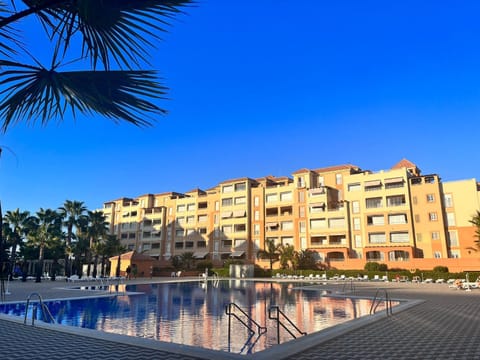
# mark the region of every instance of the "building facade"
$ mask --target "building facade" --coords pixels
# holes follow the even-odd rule
[[[475,227],[469,222],[480,208],[480,184],[474,179],[443,183],[437,174],[422,175],[416,165],[404,159],[388,170],[372,172],[350,164],[317,169],[300,169],[288,177],[240,178],[225,181],[208,190],[196,189],[186,193],[174,192],[144,195],[134,198],[124,198],[105,202],[103,210],[110,224],[110,231],[117,236],[125,247],[153,257],[166,264],[172,257],[190,251],[196,259],[209,259],[217,265],[231,258],[266,266],[257,257],[258,251],[264,248],[267,239],[279,244],[291,244],[298,250],[314,250],[320,263],[328,267],[342,269],[362,269],[367,261],[386,263],[391,268],[414,269],[430,269],[437,265],[447,266],[451,270],[480,270],[480,255],[475,246]]]

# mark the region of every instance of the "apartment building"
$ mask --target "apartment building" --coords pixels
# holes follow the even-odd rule
[[[265,266],[256,256],[258,250],[263,249],[268,239],[278,244],[291,244],[298,250],[314,250],[319,262],[329,267],[344,269],[361,269],[368,260],[386,263],[390,268],[427,269],[437,265],[445,265],[453,269],[480,270],[480,254],[475,247],[475,229],[469,221],[480,207],[479,185],[474,179],[442,183],[438,174],[423,175],[416,165],[404,159],[390,169],[375,172],[362,169],[353,165],[344,165],[315,169],[302,169],[293,173],[291,177],[266,177],[257,179],[245,178],[227,180],[208,190],[195,189],[186,193],[173,192],[143,195],[136,198],[124,198],[105,202],[103,210],[110,224],[110,230],[120,238],[123,246],[154,257],[161,263],[169,262],[173,256],[191,251],[196,259],[208,259],[219,265],[227,259],[240,259],[247,263],[255,263]]]

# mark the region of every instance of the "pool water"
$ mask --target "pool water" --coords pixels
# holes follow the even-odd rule
[[[367,299],[325,296],[325,291],[314,287],[292,283],[260,282],[241,280],[222,280],[220,281],[202,281],[171,283],[127,285],[127,291],[136,293],[89,298],[45,302],[57,323],[108,332],[242,354],[254,353],[302,336],[297,330],[310,334],[346,321],[370,314],[371,300]],[[0,305],[0,312],[12,315],[25,316],[25,303]],[[281,313],[280,317],[286,328],[279,327],[276,321],[269,318],[272,306],[277,306]],[[231,316],[226,314],[226,306],[232,303],[236,304],[229,307],[235,315]],[[257,324],[267,329],[266,333],[259,335],[262,331],[258,329]],[[288,322],[287,318],[295,325],[297,329]],[[249,328],[254,330],[253,335]]]

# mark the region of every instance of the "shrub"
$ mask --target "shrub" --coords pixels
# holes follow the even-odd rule
[[[443,273],[447,273],[449,272],[448,267],[444,266],[437,266],[433,268],[433,271],[436,272]]]
[[[197,262],[196,267],[197,270],[199,271],[203,271],[208,268],[208,269],[212,269],[213,268],[213,264],[212,262],[208,260],[203,260],[205,261],[201,261]]]
[[[365,265],[364,269],[367,271],[386,271],[388,270],[388,266],[385,264],[383,264],[375,262],[367,262]]]

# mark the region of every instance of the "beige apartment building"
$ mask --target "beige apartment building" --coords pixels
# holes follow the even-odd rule
[[[447,266],[451,270],[480,270],[480,253],[475,250],[475,230],[470,221],[480,207],[480,185],[473,179],[443,183],[437,174],[422,175],[416,165],[404,159],[388,170],[372,172],[350,164],[317,169],[300,169],[288,177],[240,178],[225,181],[208,190],[195,189],[186,193],[174,192],[142,195],[135,198],[126,198],[105,202],[103,210],[110,224],[110,232],[117,235],[125,247],[156,258],[160,263],[168,264],[174,256],[191,251],[198,260],[207,259],[219,265],[229,258],[268,267],[256,257],[258,250],[263,249],[268,239],[278,244],[291,244],[298,250],[312,250],[316,252],[318,262],[327,267],[341,269],[362,269],[367,261],[386,263],[389,268],[416,269],[430,269],[437,265]]]

